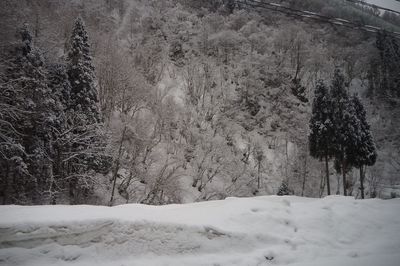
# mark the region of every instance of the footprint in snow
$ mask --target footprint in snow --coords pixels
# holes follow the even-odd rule
[[[282,202],[283,204],[289,207],[291,206],[291,204],[289,200],[285,199],[283,199]]]

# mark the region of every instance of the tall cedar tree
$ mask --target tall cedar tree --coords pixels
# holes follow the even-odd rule
[[[71,132],[69,131],[71,126],[68,123],[68,119],[70,111],[68,109],[70,105],[70,97],[71,89],[65,65],[63,64],[50,64],[48,67],[48,86],[51,88],[52,94],[58,101],[58,108],[54,110],[57,117],[57,122],[53,127],[52,133],[53,141],[51,154],[53,165],[53,177],[50,181],[50,186],[49,190],[50,196],[50,203],[56,204],[58,190],[57,188],[65,190],[66,183],[65,180],[67,170],[64,161],[70,149],[70,142]]]
[[[370,128],[366,118],[366,112],[363,105],[357,95],[353,95],[352,99],[352,103],[354,107],[358,119],[360,123],[360,143],[357,147],[356,153],[354,155],[356,156],[352,160],[354,164],[360,171],[360,184],[361,196],[364,200],[364,179],[365,175],[364,166],[370,166],[374,165],[377,159],[377,155],[376,148]]]
[[[361,141],[361,136],[360,123],[357,117],[355,109],[349,97],[345,87],[344,77],[340,70],[336,69],[334,73],[334,76],[332,81],[331,90],[333,109],[333,125],[335,129],[335,134],[334,138],[335,146],[335,156],[336,164],[341,172],[343,179],[343,192],[346,197],[347,195],[347,189],[349,186],[346,179],[346,174],[354,164],[353,158],[354,160],[357,148]]]
[[[83,21],[81,17],[78,17],[75,21],[70,42],[71,47],[69,51],[67,60],[68,62],[68,74],[71,85],[71,102],[70,108],[74,110],[79,116],[79,124],[82,126],[88,124],[93,124],[101,122],[100,114],[98,104],[98,95],[95,84],[95,71],[90,54],[90,46],[86,29]]]
[[[71,86],[71,97],[69,111],[71,115],[68,119],[73,133],[71,137],[70,155],[66,160],[68,161],[69,188],[70,198],[73,203],[77,203],[78,198],[85,197],[89,195],[93,188],[93,175],[89,172],[100,172],[104,173],[108,171],[110,158],[104,155],[106,143],[106,139],[100,123],[102,122],[98,104],[99,103],[97,90],[95,84],[95,79],[94,68],[90,54],[90,47],[87,33],[82,18],[78,17],[75,21],[70,42],[70,49],[67,59],[67,70],[69,79]]]
[[[331,195],[329,175],[329,159],[335,155],[334,142],[335,131],[333,123],[333,113],[331,97],[329,92],[326,86],[322,80],[317,82],[314,93],[315,97],[312,106],[312,114],[309,126],[310,127],[309,144],[310,155],[315,158],[325,161],[327,189],[327,194]]]
[[[1,77],[0,98],[0,181],[2,204],[22,203],[27,202],[28,186],[34,186],[35,183],[28,170],[27,158],[24,146],[22,144],[22,139],[23,135],[20,131],[24,128],[20,122],[25,118],[24,105],[22,81],[25,80],[25,76],[24,65],[28,65],[27,55],[32,51],[32,39],[26,27],[19,32],[21,42],[17,44],[17,47],[8,54],[4,61],[6,65]]]
[[[41,203],[46,197],[50,185],[48,181],[52,179],[52,157],[51,159],[53,137],[52,132],[59,122],[57,112],[62,110],[57,98],[48,87],[46,77],[47,73],[45,67],[41,51],[33,45],[32,37],[26,25],[20,30],[21,42],[13,54],[14,58],[10,60],[6,73],[7,84],[11,87],[12,95],[9,96],[11,106],[19,110],[23,113],[16,122],[14,127],[19,136],[16,140],[22,148],[23,152],[23,156],[18,156],[11,161],[19,162],[21,168],[23,162],[27,165],[22,168],[27,171],[20,172],[21,170],[8,168],[7,175],[12,172],[13,178],[14,193],[13,197],[17,203]],[[12,167],[18,167],[15,163]]]

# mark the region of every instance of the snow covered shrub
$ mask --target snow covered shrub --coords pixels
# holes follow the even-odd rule
[[[290,191],[288,187],[288,185],[286,181],[282,181],[282,182],[279,188],[277,195],[280,196],[290,195]]]

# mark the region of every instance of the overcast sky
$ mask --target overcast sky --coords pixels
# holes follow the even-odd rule
[[[398,11],[400,11],[400,2],[393,0],[367,0],[365,1],[382,7],[383,7],[392,9]]]

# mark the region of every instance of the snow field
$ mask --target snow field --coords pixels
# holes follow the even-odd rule
[[[214,201],[181,205],[172,205],[157,207],[134,204],[112,207],[86,206],[36,206],[32,207],[12,206],[0,206],[0,265],[94,265],[98,266],[113,265],[220,265],[287,265],[300,266],[307,265],[400,266],[400,200],[355,200],[349,197],[332,196],[322,199],[314,199],[291,197],[266,196],[253,198],[231,198],[221,201]]]

